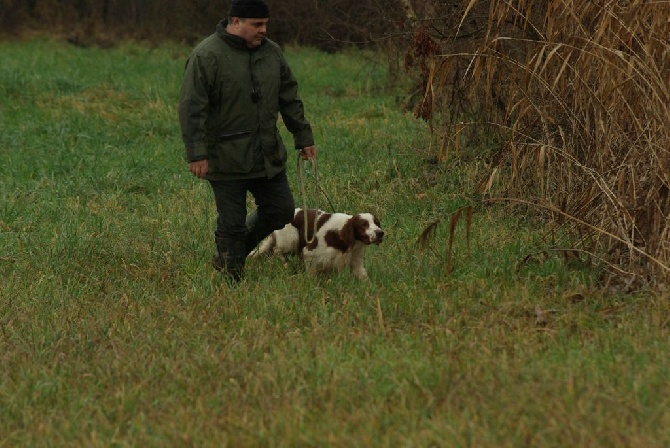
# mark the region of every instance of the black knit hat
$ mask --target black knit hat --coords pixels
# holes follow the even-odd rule
[[[269,10],[265,0],[233,0],[228,15],[229,17],[252,18],[269,18]]]

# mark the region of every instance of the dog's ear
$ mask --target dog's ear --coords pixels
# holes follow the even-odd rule
[[[349,247],[353,246],[356,241],[356,216],[353,216],[346,221],[342,227],[342,230],[340,230],[340,237],[345,244]]]
[[[339,233],[340,237],[347,247],[353,246],[355,242],[355,225],[356,215],[348,220],[346,222],[342,228]]]

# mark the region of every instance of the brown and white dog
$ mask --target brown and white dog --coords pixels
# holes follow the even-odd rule
[[[305,214],[301,208],[296,208],[293,220],[283,228],[275,231],[260,243],[258,247],[248,257],[255,257],[265,254],[274,254],[281,255],[296,254],[302,257],[307,271],[311,276],[319,272],[338,271],[348,267],[353,275],[359,279],[365,280],[369,277],[363,264],[363,257],[366,247],[371,244],[379,244],[383,241],[384,233],[380,226],[380,222],[372,213],[360,213],[354,216],[342,213],[329,213],[314,209],[307,209],[307,222],[305,222]]]

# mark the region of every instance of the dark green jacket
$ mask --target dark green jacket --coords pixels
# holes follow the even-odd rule
[[[193,51],[187,61],[179,100],[179,119],[188,162],[208,159],[208,179],[215,180],[251,178],[266,176],[271,177],[285,170],[287,153],[277,127],[277,120],[280,113],[287,128],[293,135],[296,148],[300,149],[314,144],[311,126],[305,117],[303,104],[298,94],[298,84],[287,63],[279,46],[267,38],[256,49],[248,49],[244,40],[225,31],[226,20],[217,25],[216,32],[200,43]]]

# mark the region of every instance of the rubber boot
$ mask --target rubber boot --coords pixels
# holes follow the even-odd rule
[[[216,270],[225,274],[228,278],[237,283],[241,280],[244,268],[246,257],[245,241],[235,239],[228,237],[223,237],[216,233],[215,236],[215,241],[217,249],[217,253],[212,257],[212,265]]]

